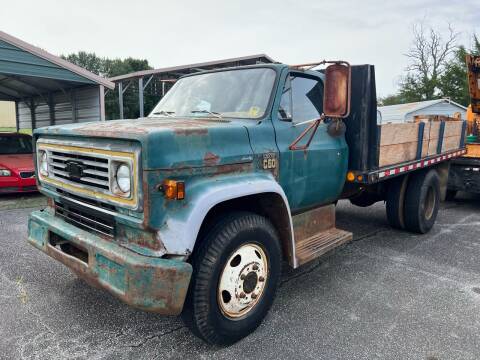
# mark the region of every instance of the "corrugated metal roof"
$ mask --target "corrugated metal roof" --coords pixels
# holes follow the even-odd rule
[[[108,79],[115,82],[119,81],[146,76],[164,74],[173,72],[176,73],[188,73],[192,71],[210,70],[219,67],[237,66],[234,64],[239,63],[242,65],[254,64],[258,61],[266,63],[271,63],[276,62],[266,54],[258,54],[256,55],[251,55],[242,57],[232,58],[192,64],[148,70],[144,70],[114,77]]]
[[[7,100],[12,100],[77,86],[87,84],[95,84],[102,85],[111,89],[115,87],[114,83],[32,45],[27,43],[4,32],[0,31],[0,97]]]
[[[449,103],[458,107],[464,110],[468,109],[467,108],[455,102],[448,99],[438,99],[432,100],[419,102],[415,102],[395,105],[383,106],[379,106],[378,109],[380,111],[382,118],[382,122],[391,121],[402,121],[411,113],[441,103]]]

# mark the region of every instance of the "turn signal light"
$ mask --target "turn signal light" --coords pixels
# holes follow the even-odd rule
[[[353,182],[355,179],[355,174],[351,171],[350,170],[347,174],[347,180],[351,182]]]
[[[162,190],[166,198],[168,199],[175,200],[173,199],[179,200],[183,200],[185,197],[185,183],[182,181],[168,180],[164,180],[162,186]]]

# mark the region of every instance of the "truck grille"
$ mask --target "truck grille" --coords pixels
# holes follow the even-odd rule
[[[54,177],[66,180],[73,183],[85,185],[94,190],[110,190],[109,173],[109,160],[105,158],[57,151],[51,151],[49,156],[50,162],[50,169],[54,176]],[[73,176],[70,170],[73,164],[76,168],[78,173]]]
[[[140,149],[138,145],[120,144],[106,145],[99,143],[97,147],[93,147],[94,144],[73,140],[69,143],[65,140],[49,139],[38,139],[37,144],[37,166],[40,166],[42,157],[46,157],[48,162],[48,174],[38,173],[40,186],[47,185],[66,190],[70,193],[93,200],[113,205],[119,205],[133,209],[138,209],[138,164]],[[114,178],[117,168],[124,163],[131,169],[131,189],[126,194],[120,191]]]
[[[105,236],[112,238],[115,236],[115,224],[114,217],[79,205],[66,202],[55,202],[55,214],[63,219],[67,222],[84,230],[95,233],[95,234]]]

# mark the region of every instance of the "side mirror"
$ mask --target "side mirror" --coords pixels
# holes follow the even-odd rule
[[[325,68],[325,85],[323,111],[326,117],[337,118],[344,118],[348,116],[350,112],[350,102],[351,80],[351,69],[349,64],[345,62],[337,62]]]

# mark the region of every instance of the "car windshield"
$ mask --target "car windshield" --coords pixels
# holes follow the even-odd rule
[[[276,75],[274,69],[264,68],[249,68],[251,69],[232,70],[201,74],[183,78],[179,80],[154,108],[150,115],[154,117],[179,117],[200,116],[221,118],[226,117],[246,118],[255,119],[263,117],[267,109]]]
[[[29,154],[33,153],[32,144],[32,138],[29,136],[23,136],[1,135],[0,133],[0,154]]]

